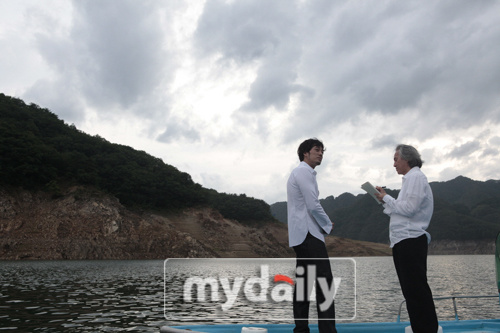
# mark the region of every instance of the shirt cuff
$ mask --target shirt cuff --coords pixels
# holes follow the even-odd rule
[[[322,232],[327,235],[330,234],[333,228],[333,226],[334,225],[330,224],[325,227],[321,227]]]

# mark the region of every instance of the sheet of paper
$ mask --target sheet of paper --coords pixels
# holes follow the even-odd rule
[[[361,188],[367,192],[370,196],[374,198],[374,199],[378,204],[382,204],[375,195],[377,193],[379,193],[373,185],[369,182],[365,182],[365,183],[361,185]]]

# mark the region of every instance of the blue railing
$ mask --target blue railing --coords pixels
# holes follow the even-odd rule
[[[456,303],[456,299],[475,298],[491,298],[495,297],[497,298],[500,296],[494,295],[482,295],[480,296],[457,296],[439,297],[432,298],[435,300],[444,300],[451,299],[453,303],[455,318],[456,321],[459,321],[458,312]],[[402,309],[403,305],[406,301],[405,299],[404,301],[402,301],[399,307],[397,319],[398,324],[400,322]]]

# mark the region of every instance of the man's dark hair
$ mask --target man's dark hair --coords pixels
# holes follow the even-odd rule
[[[300,162],[304,160],[304,154],[308,152],[312,149],[317,146],[324,150],[326,150],[324,147],[323,143],[319,140],[315,138],[311,138],[301,143],[297,151],[299,158]]]
[[[407,161],[410,168],[417,166],[421,168],[424,162],[422,161],[421,156],[417,150],[417,149],[412,146],[407,145],[403,144],[398,144],[395,150],[399,153],[400,158]]]

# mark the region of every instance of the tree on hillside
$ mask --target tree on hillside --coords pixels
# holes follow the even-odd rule
[[[62,185],[90,185],[114,195],[126,206],[144,209],[170,210],[203,205],[212,205],[228,218],[244,221],[274,220],[270,213],[270,207],[263,201],[241,195],[221,194],[213,190],[209,190],[194,182],[189,174],[185,173],[155,157],[127,146],[110,143],[98,135],[91,136],[79,130],[73,125],[67,125],[53,113],[34,104],[27,105],[21,100],[0,94],[0,184],[21,187],[32,190],[46,190],[58,195]]]

